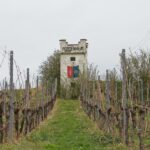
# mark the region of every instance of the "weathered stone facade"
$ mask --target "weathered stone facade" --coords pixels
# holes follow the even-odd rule
[[[79,70],[81,74],[82,73],[84,69],[86,72],[87,68],[87,52],[88,44],[86,39],[82,39],[77,43],[79,44],[68,44],[68,42],[67,41],[63,39],[64,40],[60,40],[60,49],[61,53],[60,62],[60,71],[61,85],[63,85],[70,86],[71,82],[75,82],[74,81],[79,79],[77,78],[68,78],[67,73],[67,66],[79,66]]]

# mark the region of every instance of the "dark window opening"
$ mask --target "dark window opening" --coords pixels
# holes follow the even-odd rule
[[[72,61],[75,61],[76,60],[75,57],[70,57],[71,62]]]
[[[71,87],[74,88],[75,88],[75,83],[73,82],[71,82]]]
[[[83,48],[85,47],[81,47],[81,50],[85,49]]]

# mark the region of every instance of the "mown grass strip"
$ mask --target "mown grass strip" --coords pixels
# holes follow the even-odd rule
[[[80,106],[80,102],[76,100],[57,100],[54,109],[51,114],[50,114],[48,119],[43,122],[38,129],[34,130],[31,134],[12,145],[8,144],[0,145],[2,150],[104,150],[113,149],[112,145],[113,143],[112,137],[108,135],[106,135],[98,129],[96,125],[87,117]],[[122,149],[123,150],[123,146],[122,145],[118,145],[118,149]]]

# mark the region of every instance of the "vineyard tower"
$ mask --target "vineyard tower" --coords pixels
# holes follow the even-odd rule
[[[60,61],[60,78],[61,86],[67,86],[69,88],[70,86],[74,86],[74,85],[77,79],[78,80],[80,73],[82,73],[84,70],[86,73],[87,69],[87,52],[88,44],[86,39],[79,39],[81,40],[77,43],[79,44],[68,44],[68,43],[65,39],[61,39],[63,40],[60,40],[60,50],[61,54]]]

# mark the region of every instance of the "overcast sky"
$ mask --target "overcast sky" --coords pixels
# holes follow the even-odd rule
[[[104,73],[106,69],[110,69],[119,66],[119,54],[122,48],[126,48],[128,53],[129,47],[137,49],[134,47],[141,47],[149,48],[150,44],[150,0],[0,0],[0,51],[4,50],[4,47],[7,46],[7,50],[14,50],[14,56],[18,64],[22,70],[29,67],[32,72],[36,74],[39,66],[55,49],[59,49],[59,39],[65,38],[70,43],[77,43],[82,38],[86,38],[89,44],[88,55],[89,63],[93,63],[99,66],[101,73]],[[8,63],[6,60],[0,68],[0,79],[4,78],[8,73]],[[0,63],[2,59],[2,57],[0,53]],[[140,43],[141,39],[144,41]]]

